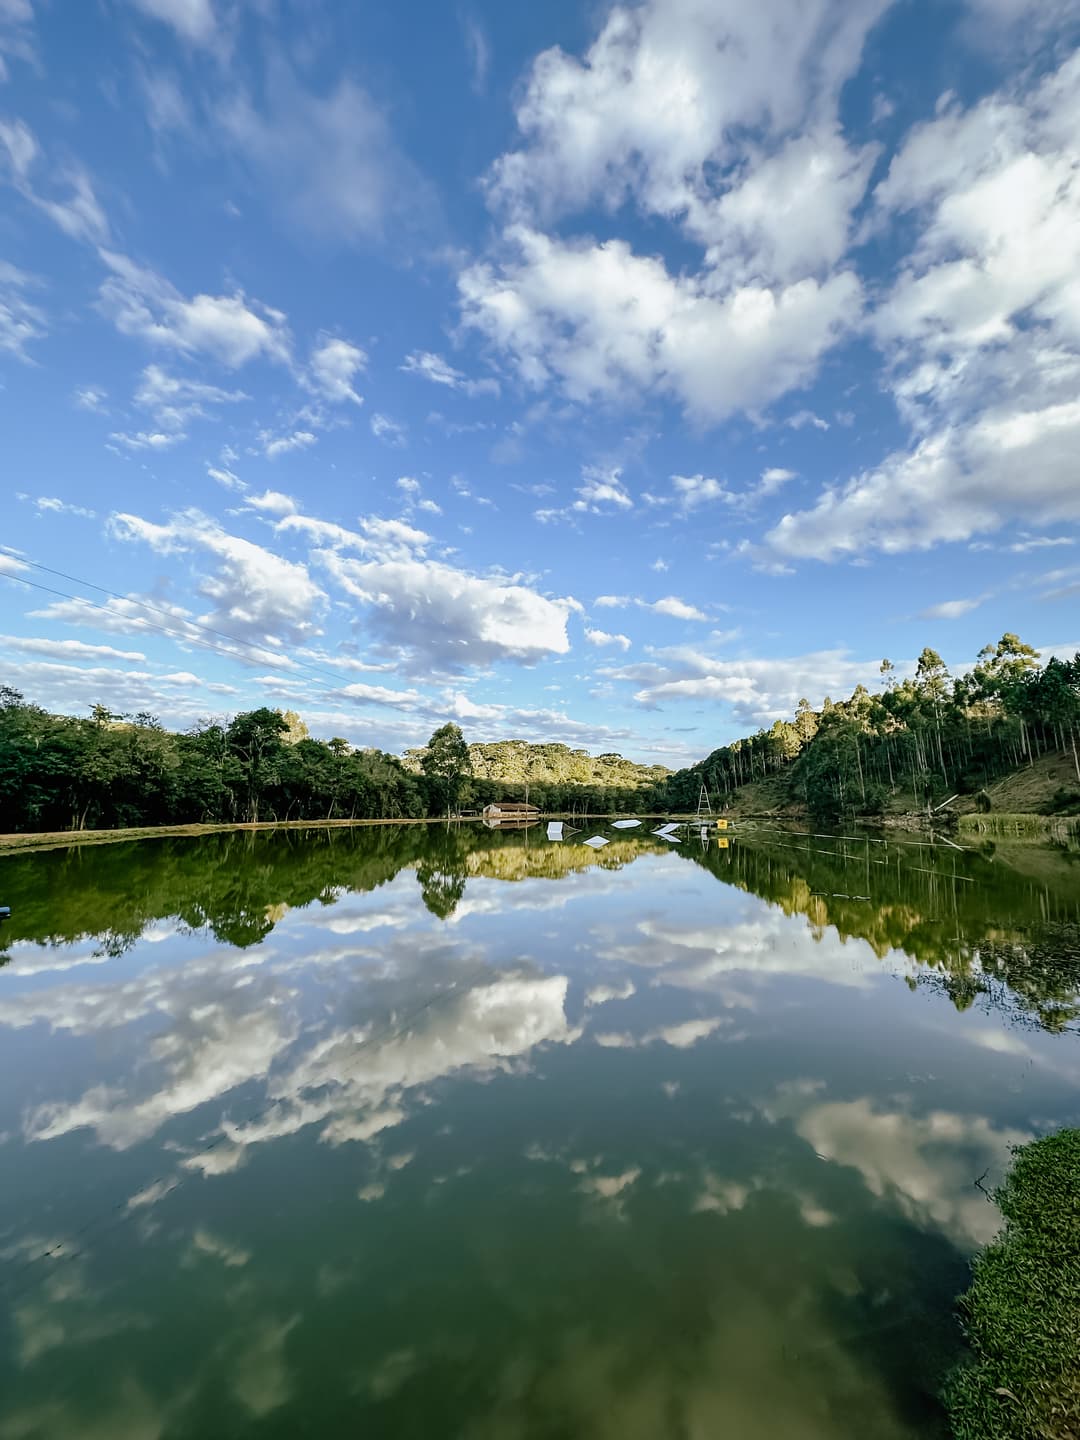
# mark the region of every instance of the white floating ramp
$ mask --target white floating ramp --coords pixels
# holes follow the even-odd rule
[[[563,822],[549,822],[547,826],[547,838],[552,841],[563,840]]]
[[[622,829],[637,828],[642,822],[637,819],[621,819],[613,822],[614,828]]]
[[[588,838],[582,843],[595,849],[601,848],[610,842],[605,838],[599,835]]]

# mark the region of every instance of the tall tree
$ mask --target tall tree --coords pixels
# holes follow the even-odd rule
[[[451,722],[433,732],[420,763],[424,775],[435,783],[448,815],[456,807],[466,778],[473,773],[468,748],[460,728]]]

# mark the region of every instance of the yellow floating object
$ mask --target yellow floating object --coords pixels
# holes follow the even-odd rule
[[[722,831],[727,829],[728,825],[728,821],[725,819],[718,819],[716,822],[716,828]]]
[[[728,849],[730,843],[727,838],[719,838],[717,841],[717,849]]]

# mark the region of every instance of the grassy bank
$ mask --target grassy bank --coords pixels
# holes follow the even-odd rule
[[[1070,1129],[1032,1141],[1015,1150],[1012,1168],[994,1197],[1005,1221],[1003,1232],[974,1259],[972,1285],[961,1301],[961,1311],[972,1357],[949,1378],[945,1398],[957,1440],[1075,1440],[1080,1434],[1080,1130]]]

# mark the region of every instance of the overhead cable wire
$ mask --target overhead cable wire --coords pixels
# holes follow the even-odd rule
[[[31,559],[5,546],[0,546],[0,551],[9,555],[20,563],[108,596],[126,605],[136,606],[162,616],[181,626],[197,629],[226,641],[231,645],[240,646],[253,651],[269,665],[277,658],[277,652],[271,647],[224,632],[203,622],[174,614],[169,610],[145,600],[122,594],[83,578],[53,568]],[[298,659],[289,655],[290,665],[327,676],[344,684],[351,683],[347,676],[317,663]],[[187,635],[178,630],[166,630],[138,616],[131,616],[138,627],[157,629],[187,643],[198,643],[197,637]],[[48,591],[92,606],[95,602],[59,591]],[[32,583],[15,574],[0,572],[6,578]],[[95,606],[113,616],[121,613],[108,606]],[[235,659],[246,660],[244,656],[222,651]]]
[[[137,616],[139,628],[152,630],[165,635],[174,640],[181,640],[186,644],[200,647],[234,660],[245,658],[211,641],[194,636],[183,635]],[[49,594],[73,601],[112,616],[118,614],[115,610],[90,599],[51,587],[15,574],[4,574],[2,577]],[[331,693],[339,693],[340,687],[314,676],[304,676],[307,683],[321,687]]]

